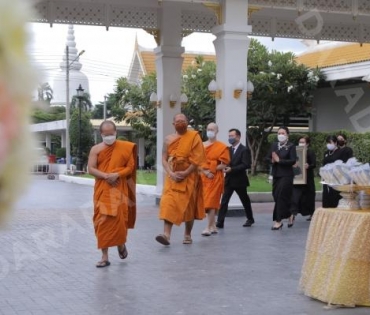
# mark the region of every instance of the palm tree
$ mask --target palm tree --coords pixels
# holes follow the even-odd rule
[[[53,90],[47,81],[46,83],[40,84],[38,88],[38,101],[44,101],[48,103],[50,106],[50,103],[53,98]]]
[[[79,106],[79,100],[81,103],[81,109],[85,111],[89,111],[92,109],[93,105],[90,98],[90,94],[85,92],[81,98],[80,96],[80,98],[76,95],[73,96],[72,99],[70,106],[71,110],[77,109]]]

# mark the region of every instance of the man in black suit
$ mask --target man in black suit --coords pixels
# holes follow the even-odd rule
[[[231,161],[229,166],[224,169],[226,175],[225,177],[224,192],[222,197],[216,225],[219,229],[224,227],[224,222],[228,208],[228,204],[234,191],[238,194],[246,213],[247,220],[243,226],[246,227],[250,227],[255,222],[253,216],[250,199],[247,193],[247,186],[249,186],[249,181],[246,172],[246,170],[250,168],[251,162],[250,150],[240,143],[241,134],[238,129],[233,128],[229,130],[229,142],[231,145],[229,148]]]

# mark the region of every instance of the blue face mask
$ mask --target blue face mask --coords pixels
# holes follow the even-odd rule
[[[229,138],[228,141],[231,145],[235,143],[236,141],[236,139],[234,138]]]

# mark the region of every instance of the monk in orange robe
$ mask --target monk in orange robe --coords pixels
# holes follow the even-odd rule
[[[203,200],[203,194],[201,178],[198,170],[200,165],[205,161],[205,155],[202,141],[197,131],[187,130],[188,120],[185,115],[181,114],[174,115],[173,124],[177,133],[167,136],[165,139],[162,152],[162,162],[164,169],[167,174],[160,203],[159,219],[164,220],[164,233],[157,236],[155,240],[164,245],[170,245],[170,239],[173,224],[179,225],[183,222],[185,222],[184,244],[191,244],[192,240],[191,235],[194,219],[203,219],[205,215]]]
[[[202,177],[204,196],[204,205],[208,219],[208,225],[202,233],[203,236],[209,236],[218,232],[216,227],[215,218],[216,213],[220,207],[220,201],[224,186],[224,175],[223,170],[230,162],[230,155],[229,148],[223,143],[217,140],[218,127],[214,122],[207,125],[207,135],[208,141],[204,142],[204,144],[206,155],[206,162],[202,164]]]
[[[95,177],[94,198],[94,214],[93,219],[95,231],[98,243],[98,248],[102,250],[102,259],[95,266],[99,268],[111,265],[108,258],[108,247],[117,246],[119,257],[124,260],[128,254],[126,246],[127,232],[128,228],[134,228],[136,216],[136,168],[137,152],[135,144],[127,141],[122,141],[116,140],[116,127],[114,123],[110,121],[105,121],[100,125],[100,130],[103,142],[96,145],[91,149],[89,157],[88,166],[89,173]]]

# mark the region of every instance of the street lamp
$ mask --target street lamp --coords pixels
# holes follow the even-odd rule
[[[69,59],[69,47],[67,44],[66,49],[66,101],[66,136],[65,140],[66,146],[66,167],[68,172],[70,169],[70,161],[71,157],[70,150],[70,139],[69,132],[70,112],[69,87],[70,83],[69,76],[69,72],[72,65],[85,51],[86,50],[82,50],[75,59],[70,62]]]
[[[80,84],[77,90],[78,108],[79,108],[78,119],[79,117],[78,124],[78,142],[77,159],[76,163],[77,171],[82,172],[82,160],[81,141],[81,133],[82,135],[81,128],[82,123],[81,118],[81,107],[82,99],[84,95],[84,90]]]

